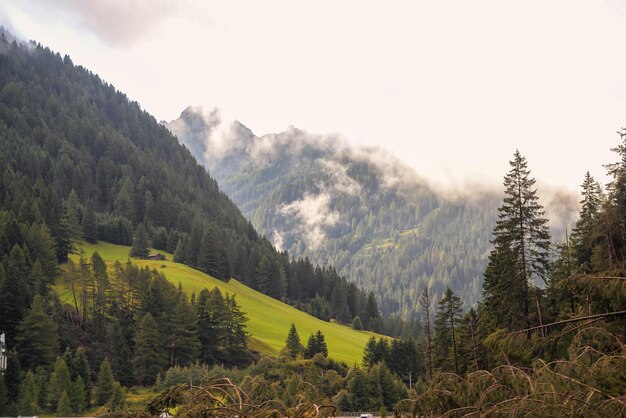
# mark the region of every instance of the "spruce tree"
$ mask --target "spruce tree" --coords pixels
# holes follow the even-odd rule
[[[91,244],[97,243],[98,239],[98,234],[96,218],[93,202],[89,200],[86,207],[86,211],[83,217],[82,224],[82,229],[84,240]]]
[[[489,257],[489,262],[484,275],[483,296],[486,311],[496,327],[504,327],[510,329],[520,329],[531,325],[532,288],[536,280],[546,281],[549,267],[549,253],[550,237],[543,209],[538,200],[537,191],[534,187],[535,181],[530,175],[525,158],[517,150],[510,164],[511,169],[504,178],[505,194],[502,205],[499,209],[499,217],[493,231],[493,248]]]
[[[117,382],[115,382],[112,395],[110,399],[109,404],[111,411],[116,411],[123,410],[125,406],[125,391],[123,387]]]
[[[148,238],[146,230],[143,224],[139,224],[135,230],[133,237],[133,243],[129,255],[134,258],[143,259],[147,258],[150,252]]]
[[[72,389],[70,393],[70,398],[72,409],[74,413],[79,414],[84,411],[85,407],[85,399],[87,395],[86,387],[81,376],[77,376],[75,381],[73,381],[71,385]]]
[[[191,364],[198,360],[200,351],[200,342],[198,338],[198,321],[196,313],[187,300],[185,294],[181,292],[179,299],[174,307],[173,315],[171,321],[171,331],[168,337],[169,361],[170,365],[186,366]]]
[[[95,397],[96,405],[104,405],[110,400],[113,393],[115,383],[110,363],[106,357],[102,362],[99,369],[97,381],[96,386]]]
[[[61,218],[59,223],[56,229],[56,234],[55,238],[56,244],[56,256],[59,263],[64,263],[68,261],[70,254],[74,253],[74,248],[72,238],[72,233],[67,213],[66,211]]]
[[[72,411],[71,402],[67,391],[63,391],[58,402],[56,410],[56,417],[68,417],[72,415]]]
[[[432,380],[433,368],[433,357],[432,350],[433,346],[431,334],[430,306],[430,300],[429,291],[426,286],[422,291],[419,302],[421,309],[423,313],[423,320],[425,323],[426,332],[425,337],[426,338],[425,345],[427,367],[428,373],[428,378],[430,382]]]
[[[592,272],[592,256],[594,245],[594,234],[600,210],[602,193],[599,185],[588,171],[581,186],[582,201],[580,201],[581,209],[579,214],[579,218],[572,232],[571,240],[576,258],[577,265],[582,272]]]
[[[435,346],[437,353],[438,362],[443,369],[447,371],[452,371],[451,362],[455,373],[459,374],[459,351],[458,330],[461,320],[462,311],[460,298],[454,295],[453,291],[448,287],[439,303],[438,310],[435,319]]]
[[[71,379],[69,369],[65,362],[61,357],[57,357],[56,363],[48,385],[48,400],[51,406],[52,410],[57,410],[57,403],[59,402],[64,392],[66,395],[71,392]],[[69,403],[69,397],[68,399],[68,405]]]
[[[85,395],[84,406],[87,407],[90,405],[90,397],[92,385],[91,384],[91,371],[85,348],[81,346],[76,351],[72,362],[74,370],[75,375],[74,379],[80,377],[85,387]]]
[[[365,346],[364,351],[363,358],[362,362],[364,367],[368,368],[374,365],[378,361],[377,356],[377,346],[376,339],[373,335],[372,337],[370,337]]]
[[[58,342],[56,322],[45,312],[43,299],[40,295],[36,295],[34,299],[30,310],[18,327],[18,334],[15,340],[22,366],[27,369],[34,369],[38,366],[43,366],[47,367],[53,363],[57,353]]]
[[[296,359],[299,354],[301,349],[301,345],[300,338],[298,334],[294,323],[292,323],[287,336],[286,345],[287,351],[289,355],[292,359]]]
[[[163,349],[163,341],[156,322],[150,313],[146,313],[140,322],[137,331],[135,341],[135,355],[133,360],[136,380],[142,385],[152,385],[156,380],[157,375],[165,365],[166,359]]]
[[[20,391],[18,407],[20,415],[35,415],[39,413],[38,396],[39,388],[34,373],[29,370],[20,385]]]

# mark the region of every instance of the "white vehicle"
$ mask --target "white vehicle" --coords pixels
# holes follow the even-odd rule
[[[360,415],[360,418],[374,418],[372,414],[366,413],[364,413]]]

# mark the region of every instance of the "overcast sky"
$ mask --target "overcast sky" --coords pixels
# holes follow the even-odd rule
[[[237,118],[259,135],[281,131],[291,125],[316,133],[339,132],[354,143],[383,146],[415,168],[418,173],[443,184],[483,181],[499,185],[516,147],[526,156],[537,182],[577,191],[586,170],[604,182],[604,164],[616,159],[609,149],[620,141],[616,131],[626,123],[626,3],[622,0],[575,0],[341,1],[317,1],[93,0],[0,0],[0,22],[23,38],[37,40],[96,73],[138,102],[159,120],[173,120],[187,105],[219,106],[225,119]]]

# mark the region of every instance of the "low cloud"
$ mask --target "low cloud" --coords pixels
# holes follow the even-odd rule
[[[141,38],[159,27],[164,21],[177,13],[190,13],[191,3],[172,0],[35,0],[28,2],[24,2],[21,6],[28,12],[32,14],[38,14],[48,19],[61,20],[70,25],[92,32],[104,42],[118,46],[131,46]],[[193,13],[198,16],[197,10]]]
[[[303,198],[281,206],[279,210],[280,215],[298,217],[301,221],[295,228],[306,244],[309,250],[315,251],[322,246],[325,238],[325,228],[334,226],[340,221],[340,213],[330,208],[331,196],[329,192],[323,192],[317,195],[306,193]]]

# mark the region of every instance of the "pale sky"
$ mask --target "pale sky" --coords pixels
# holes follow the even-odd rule
[[[292,125],[316,133],[339,132],[354,144],[375,145],[388,149],[422,175],[440,184],[461,184],[480,180],[499,185],[516,148],[526,157],[537,182],[577,191],[586,170],[605,182],[603,164],[616,159],[609,149],[620,141],[616,131],[626,124],[626,4],[625,0],[581,0],[335,1],[75,0],[0,0],[0,22],[20,37],[38,41],[96,73],[135,100],[159,120],[174,120],[187,105],[218,106],[225,118],[237,118],[259,135],[281,131]]]

